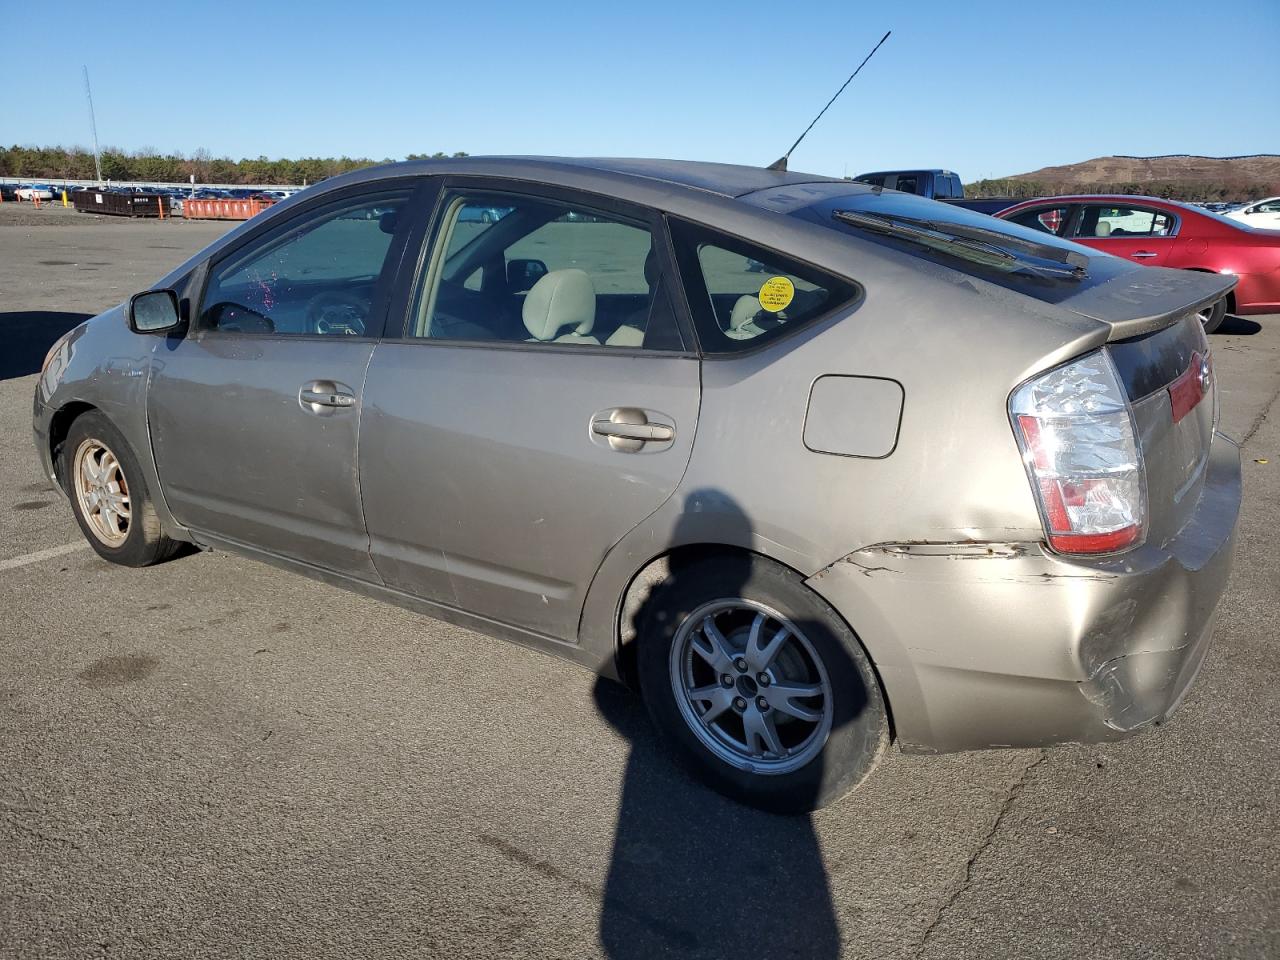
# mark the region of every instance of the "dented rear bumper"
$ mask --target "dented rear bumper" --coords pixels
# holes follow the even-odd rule
[[[898,738],[904,749],[937,752],[994,747],[1031,747],[1063,742],[1095,742],[1116,739],[1158,723],[1178,707],[1208,653],[1218,606],[1228,580],[1241,494],[1239,447],[1222,435],[1215,435],[1200,501],[1189,521],[1174,538],[1104,560],[1069,560],[1047,553],[1039,543],[884,544],[862,550],[820,571],[807,582],[843,614],[866,645],[884,684]]]

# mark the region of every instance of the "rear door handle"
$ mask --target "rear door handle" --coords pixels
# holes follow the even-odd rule
[[[1143,259],[1156,257],[1158,254],[1154,252],[1140,251],[1131,254],[1131,257],[1136,258]]]
[[[650,422],[645,412],[638,408],[616,408],[596,415],[592,420],[591,429],[594,434],[606,438],[612,449],[624,452],[634,452],[643,448],[646,443],[670,443],[675,437],[674,427],[661,423]]]
[[[299,404],[305,411],[319,415],[327,415],[337,411],[354,407],[356,402],[355,394],[344,384],[326,380],[316,380],[303,385],[298,392]]]

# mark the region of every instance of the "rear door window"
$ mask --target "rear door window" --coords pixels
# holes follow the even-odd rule
[[[893,189],[908,193],[918,194],[918,177],[914,174],[904,175],[900,174],[896,178]]]
[[[681,270],[703,351],[711,354],[736,352],[773,339],[853,302],[861,294],[858,285],[744,240],[674,219],[671,224]]]
[[[1174,217],[1166,212],[1150,208],[1139,207],[1099,205],[1086,205],[1075,235],[1079,238],[1096,239],[1131,236],[1146,237],[1165,237],[1172,235],[1176,222]]]
[[[650,222],[552,198],[525,194],[453,189],[444,194],[444,213],[412,316],[411,337],[435,340],[504,341],[512,343],[655,350],[684,349]]]

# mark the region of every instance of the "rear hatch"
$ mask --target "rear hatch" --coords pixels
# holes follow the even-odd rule
[[[1177,534],[1189,520],[1201,495],[1219,407],[1218,386],[1213,371],[1212,351],[1197,312],[1225,296],[1235,285],[1235,277],[1157,268],[1133,267],[1130,271],[1084,291],[1062,304],[1074,312],[1108,323],[1111,328],[1107,346],[1133,411],[1145,468],[1148,502],[1147,542],[1162,545]]]
[[[1211,353],[1199,317],[1192,310],[1161,330],[1108,343],[1107,347],[1131,403],[1145,467],[1149,513],[1147,541],[1161,546],[1178,533],[1191,517],[1201,493],[1218,412],[1218,386],[1212,371]]]
[[[1110,353],[1134,414],[1147,485],[1147,542],[1163,544],[1185,526],[1199,500],[1217,417],[1218,399],[1209,345],[1197,312],[1224,297],[1236,284],[1232,276],[1141,266],[1025,227],[919,197],[844,184],[809,184],[803,192],[788,187],[751,195],[746,200],[860,237],[962,272],[1109,325],[1106,350]]]

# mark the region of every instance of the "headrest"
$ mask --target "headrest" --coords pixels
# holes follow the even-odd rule
[[[757,297],[750,295],[742,295],[735,303],[731,313],[729,327],[731,331],[737,331],[751,322],[758,316],[762,309],[760,301]]]
[[[1095,230],[1095,237],[1106,237],[1110,235],[1112,228],[1111,222],[1099,220],[1096,225]]]
[[[579,335],[590,334],[594,325],[595,313],[595,291],[590,277],[580,269],[553,270],[538,280],[525,297],[522,313],[524,325],[536,341],[552,341],[566,328]]]

